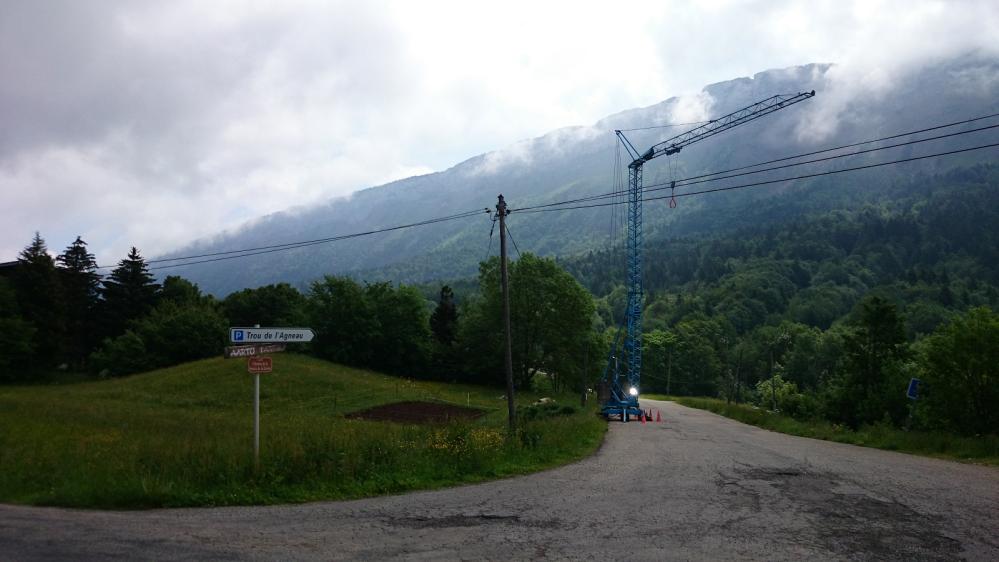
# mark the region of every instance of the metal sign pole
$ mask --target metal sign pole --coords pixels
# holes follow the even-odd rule
[[[254,377],[254,470],[258,472],[260,464],[260,373],[271,373],[273,368],[272,359],[267,354],[284,351],[286,342],[311,342],[315,333],[310,328],[261,328],[258,324],[251,328],[230,328],[230,342],[238,345],[226,347],[224,355],[226,358],[237,357],[248,357],[247,368]]]
[[[260,429],[260,375],[259,373],[255,375],[254,410],[254,466],[255,470],[259,470]]]

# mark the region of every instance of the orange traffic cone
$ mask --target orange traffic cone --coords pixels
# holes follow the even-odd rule
[[[646,417],[644,412],[643,411],[640,418],[641,420],[641,424],[644,425],[646,424]]]
[[[657,411],[656,416],[656,421],[657,423],[661,423],[662,422],[661,413],[658,409]]]

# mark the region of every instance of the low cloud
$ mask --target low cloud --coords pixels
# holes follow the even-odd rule
[[[663,123],[685,124],[706,121],[718,116],[713,113],[715,100],[707,91],[703,91],[695,95],[680,96],[670,108],[667,115],[662,118]]]
[[[907,83],[922,70],[956,58],[977,58],[995,60],[999,55],[999,10],[994,2],[980,1],[952,2],[922,2],[880,1],[854,3],[847,13],[849,29],[842,29],[846,39],[833,49],[835,65],[825,74],[825,87],[797,131],[800,140],[815,142],[821,141],[836,133],[844,124],[856,124],[856,119],[870,119],[853,108],[893,95],[899,85]],[[958,78],[949,85],[953,88],[968,87],[995,74],[991,71],[965,80]],[[833,17],[835,11],[825,4],[817,15]],[[827,29],[826,33],[835,32],[837,28]],[[823,28],[813,30],[822,34]]]

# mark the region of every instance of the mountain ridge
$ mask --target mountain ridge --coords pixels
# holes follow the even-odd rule
[[[613,177],[616,143],[612,130],[723,114],[777,93],[818,90],[815,100],[829,99],[807,108],[805,103],[767,118],[765,126],[749,126],[725,133],[708,148],[692,147],[673,160],[669,169],[657,161],[646,166],[646,185],[695,173],[759,161],[844,140],[855,140],[910,129],[933,119],[933,124],[964,115],[953,108],[999,109],[999,87],[992,85],[977,93],[941,86],[944,77],[980,67],[999,74],[999,63],[972,58],[925,69],[894,86],[892,93],[856,97],[844,106],[842,91],[847,88],[828,75],[835,65],[819,63],[766,71],[706,86],[694,96],[674,96],[650,106],[619,111],[592,124],[563,127],[503,148],[470,157],[444,170],[367,188],[314,206],[286,209],[249,221],[230,233],[222,232],[164,257],[214,252],[334,236],[388,227],[473,209],[483,209],[482,217],[366,237],[361,239],[215,263],[161,270],[165,274],[180,274],[199,283],[206,291],[221,295],[243,288],[286,280],[301,287],[326,273],[361,275],[380,280],[390,273],[395,281],[417,282],[471,275],[488,250],[490,223],[485,211],[502,192],[513,208],[612,191],[620,180]],[[566,256],[605,245],[619,235],[604,226],[617,222],[607,210],[553,213],[544,220],[528,223],[512,215],[511,229],[518,242],[539,254]],[[652,203],[646,221],[646,239],[654,239],[693,211],[734,205],[702,200],[687,199],[679,211],[664,215]],[[950,164],[926,162],[904,169],[863,174],[867,178],[907,177],[920,171],[939,172]],[[677,133],[676,129],[628,132],[635,146],[646,146]],[[758,195],[732,193],[732,203],[749,204]],[[760,191],[770,193],[789,188],[778,186]]]

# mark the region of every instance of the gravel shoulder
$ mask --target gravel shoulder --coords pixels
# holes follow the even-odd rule
[[[831,560],[999,560],[999,469],[958,463],[779,434],[671,403],[645,400],[642,406],[662,409],[664,423],[612,423],[605,444],[594,456],[572,465],[528,476],[442,490],[360,500],[281,506],[158,510],[130,512],[92,511],[0,505],[0,558],[15,560],[153,559],[160,560],[217,559],[368,559],[447,560],[574,559],[796,560],[804,558]]]

